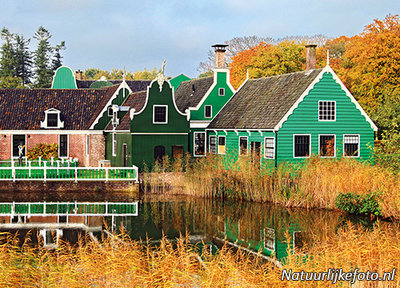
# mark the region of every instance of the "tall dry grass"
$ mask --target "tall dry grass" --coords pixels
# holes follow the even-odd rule
[[[108,237],[99,244],[87,239],[75,247],[62,243],[55,251],[39,248],[32,248],[29,242],[17,243],[16,238],[4,234],[0,248],[0,287],[174,287],[332,287],[332,282],[295,282],[281,281],[281,269],[268,262],[262,262],[240,252],[234,253],[225,247],[214,257],[205,251],[201,258],[193,245],[188,244],[184,237],[175,245],[163,239],[160,246],[140,245],[126,237]],[[373,231],[367,231],[349,224],[348,228],[340,229],[336,235],[326,239],[301,252],[307,252],[307,257],[303,257],[299,254],[289,256],[283,268],[295,271],[326,271],[330,268],[341,268],[345,271],[352,271],[356,267],[363,271],[376,271],[380,273],[391,271],[394,267],[400,272],[400,241],[398,234],[399,228],[380,223]],[[395,282],[358,282],[355,287],[399,287],[400,283],[399,277],[396,277]],[[345,282],[338,285],[342,287],[350,287],[349,283]]]

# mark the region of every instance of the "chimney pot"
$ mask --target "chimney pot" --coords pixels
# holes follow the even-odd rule
[[[307,72],[309,70],[316,69],[316,49],[317,45],[315,44],[309,44],[305,46],[306,48],[306,68]]]
[[[76,73],[76,80],[83,80],[83,72],[81,70],[77,70]]]
[[[215,66],[218,67],[225,67],[225,55],[226,47],[230,45],[224,44],[216,44],[211,46],[215,49]]]

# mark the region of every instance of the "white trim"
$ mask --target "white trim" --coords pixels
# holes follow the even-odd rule
[[[311,134],[293,134],[293,158],[299,159],[304,158],[308,158],[310,157],[312,152],[311,151],[311,147],[312,147],[311,143],[312,141]],[[309,136],[310,140],[309,145],[309,151],[310,155],[308,156],[295,156],[295,136]]]
[[[319,100],[318,103],[318,121],[321,122],[336,122],[337,108],[336,101],[334,100]],[[320,119],[320,103],[323,102],[328,102],[335,103],[334,106],[335,110],[334,108],[334,119],[332,120],[326,120]]]
[[[276,142],[276,141],[275,137],[267,136],[265,137],[264,138],[264,159],[275,159]],[[266,143],[266,139],[269,138],[273,139],[273,153],[274,151],[272,158],[270,157],[266,157],[266,148],[267,150]]]
[[[218,139],[218,135],[209,135],[209,143],[208,152],[213,154],[217,154],[218,152],[218,145],[217,141]],[[211,148],[210,150],[211,145],[210,147],[211,141],[211,137],[215,137],[215,153],[212,153]]]
[[[114,158],[117,154],[117,137],[116,133],[112,133],[112,156],[114,156]]]
[[[59,129],[64,128],[64,121],[61,121],[60,116],[61,111],[57,109],[53,108],[51,108],[44,111],[45,115],[44,121],[42,121],[40,122],[40,126],[41,128],[50,129]],[[57,114],[57,126],[55,127],[49,127],[48,124],[48,114]]]
[[[27,134],[14,134],[13,136],[12,134],[11,141],[11,155],[10,159],[13,159],[17,158],[18,160],[18,156],[14,156],[13,150],[14,146],[14,135],[24,135],[25,137],[25,143],[24,147],[25,151],[24,154],[26,155],[22,157],[25,158],[27,154]]]
[[[155,105],[157,104],[153,105],[153,120],[152,124],[168,124],[168,105]],[[162,107],[166,108],[165,111],[165,122],[155,122],[155,108],[159,108],[157,107]]]
[[[204,129],[208,127],[208,126],[211,122],[211,120],[206,120],[208,121],[202,120],[191,120],[190,123],[190,128],[204,128]]]
[[[185,113],[182,113],[178,108],[175,101],[175,93],[174,89],[171,85],[169,80],[165,80],[164,83],[168,83],[172,93],[172,99],[175,109],[176,110],[178,114],[188,117],[189,114]],[[154,82],[157,82],[157,79],[155,79],[151,81],[151,82],[147,87],[147,92],[145,104],[144,104],[142,109],[138,112],[136,114],[136,112],[132,115],[138,115],[142,113],[147,107],[149,95],[149,91]]]
[[[232,131],[236,133],[239,132],[245,132],[249,134],[250,135],[251,133],[249,132],[253,131],[257,132],[261,134],[263,133],[261,132],[275,132],[275,130],[273,129],[233,129],[227,128],[229,129],[223,128],[207,128],[206,131]]]
[[[226,153],[226,136],[218,135],[217,140],[217,154],[221,155],[225,155]],[[224,153],[220,153],[219,148],[220,144],[219,146],[219,140],[220,138],[224,138],[225,140],[224,149]]]
[[[51,89],[56,89],[54,88],[53,88],[55,77],[59,69],[65,67],[71,70],[75,84],[75,89],[79,89],[78,88],[75,75],[75,71],[71,68],[69,66],[63,65],[61,66],[55,70],[54,74],[53,75],[52,80]]]
[[[107,108],[107,113],[108,117],[113,117],[113,107],[111,106]],[[111,109],[111,115],[110,115],[109,111],[110,112]]]
[[[108,133],[128,133],[131,131],[129,130],[101,130]]]
[[[86,156],[89,157],[90,155],[90,135],[88,135],[90,134],[86,135],[85,141],[86,145],[85,144],[86,148]]]
[[[103,134],[103,130],[0,130],[0,135],[4,134],[8,134],[12,135],[17,134],[24,134],[36,135],[40,135],[67,134]]]
[[[59,134],[58,137],[58,156],[61,160],[62,158],[66,159],[64,158],[69,158],[69,135],[67,134]],[[62,135],[66,135],[67,137],[67,156],[62,156],[61,158],[60,153],[60,145],[61,141],[60,140],[62,139],[60,139]]]
[[[139,132],[137,133],[133,132],[133,133],[130,134],[133,135],[187,135],[190,133],[178,133],[180,132],[176,133],[143,133]]]
[[[264,234],[263,241],[263,248],[269,251],[274,252],[276,249],[276,236],[275,229],[267,227],[263,229]],[[266,244],[266,230],[274,232],[270,234],[272,234],[273,238],[269,238],[267,239],[272,239],[273,247],[272,247],[273,249],[268,248]]]
[[[197,131],[193,133],[193,156],[196,157],[205,157],[207,153],[207,135],[205,131]],[[197,134],[204,134],[204,154],[202,155],[196,155],[195,143],[196,135]]]
[[[204,105],[204,118],[208,119],[212,119],[212,105]],[[208,118],[206,115],[206,107],[210,107],[210,115]]]
[[[106,110],[108,115],[108,107],[112,105],[112,101],[116,98],[117,98],[119,93],[121,89],[126,88],[129,92],[128,96],[129,95],[133,92],[132,91],[128,85],[124,79],[120,84],[118,88],[110,98],[106,105],[103,107],[102,111],[98,114],[96,119],[93,122],[89,129],[91,130],[95,128],[94,127],[99,121]],[[129,97],[124,97],[122,98],[126,100]]]
[[[304,99],[304,97],[308,95],[311,89],[313,89],[316,83],[320,81],[325,73],[331,73],[335,81],[340,85],[342,89],[355,105],[356,107],[370,124],[372,129],[376,132],[378,129],[377,127],[362,108],[350,92],[329,65],[326,65],[323,69],[319,74],[302,94],[289,110],[282,118],[279,122],[273,129],[277,131],[281,128],[283,124],[298,106]]]
[[[319,134],[318,139],[318,155],[322,158],[335,158],[336,156],[336,134]],[[333,136],[334,138],[334,155],[332,156],[323,156],[319,153],[321,153],[321,142],[320,140],[321,136]]]
[[[239,139],[238,138],[239,144],[239,156],[247,156],[248,154],[249,147],[248,147],[249,145],[248,136],[240,136],[238,137]],[[246,154],[241,154],[240,138],[246,138],[247,143],[246,147],[247,145],[246,150]]]
[[[343,157],[348,158],[359,158],[361,154],[361,149],[360,151],[361,143],[361,138],[360,134],[352,133],[354,134],[351,133],[347,134],[343,134],[342,143],[343,141],[343,151],[342,153]],[[345,156],[345,140],[344,142],[345,136],[358,136],[358,156]]]

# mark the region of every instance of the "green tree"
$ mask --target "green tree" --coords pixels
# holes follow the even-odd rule
[[[0,33],[1,37],[1,38],[4,42],[2,46],[1,45],[0,55],[1,53],[0,66],[1,66],[0,75],[1,77],[16,76],[16,60],[14,47],[13,43],[13,39],[14,35],[12,33],[11,34],[7,28],[3,28]]]
[[[49,88],[51,84],[52,70],[49,61],[51,57],[53,49],[50,45],[49,40],[51,37],[51,33],[42,26],[40,26],[34,35],[33,38],[38,41],[38,45],[36,50],[34,53],[34,59],[35,77],[34,86],[37,88]]]
[[[7,88],[24,88],[24,86],[22,84],[22,79],[18,77],[12,76],[3,76],[5,77],[0,77],[0,88],[4,89]]]
[[[57,45],[53,48],[54,52],[51,69],[53,73],[60,67],[62,66],[62,60],[61,62],[62,57],[60,51],[66,49],[65,42],[66,41],[62,41],[61,43]]]
[[[15,50],[16,68],[15,66],[16,73],[16,77],[21,79],[23,85],[31,83],[32,69],[31,71],[32,64],[31,53],[28,48],[29,42],[30,44],[30,39],[26,39],[21,35],[16,34],[14,40],[15,38]]]

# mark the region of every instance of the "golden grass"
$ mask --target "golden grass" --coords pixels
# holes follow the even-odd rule
[[[29,243],[19,244],[14,237],[3,235],[3,241],[0,247],[0,287],[7,287],[333,287],[331,282],[318,282],[310,283],[281,281],[281,270],[270,263],[263,263],[242,253],[234,253],[224,247],[215,257],[206,253],[200,259],[194,246],[187,244],[185,238],[181,238],[175,246],[164,239],[159,247],[153,247],[149,245],[140,245],[126,237],[108,237],[98,244],[87,239],[74,248],[63,242],[57,250],[51,251],[41,248],[33,248]],[[400,272],[400,240],[398,236],[399,227],[395,225],[379,224],[371,232],[348,224],[348,228],[339,230],[337,234],[307,249],[308,258],[299,258],[300,254],[290,255],[283,267],[295,271],[326,271],[330,268],[341,268],[345,271],[351,271],[356,267],[363,271],[389,272],[395,267]],[[399,277],[396,277],[395,282],[359,282],[356,287],[396,287],[400,285]],[[349,283],[342,283],[341,287],[350,287]]]

